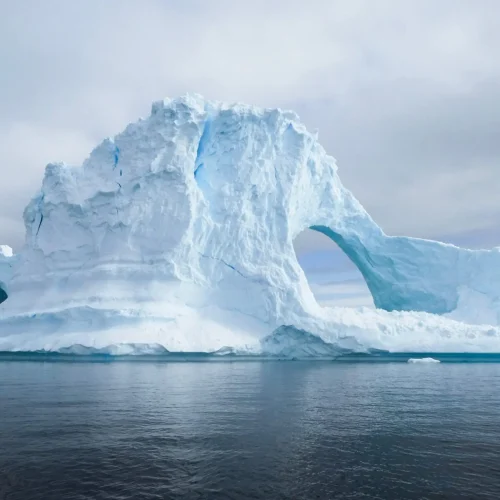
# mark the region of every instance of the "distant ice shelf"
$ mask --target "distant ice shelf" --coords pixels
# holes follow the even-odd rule
[[[209,101],[195,94],[154,103],[149,117],[128,125],[123,132],[100,143],[80,167],[49,163],[41,187],[24,211],[26,245],[14,256],[7,246],[0,247],[0,351],[65,351],[76,345],[81,352],[142,353],[146,344],[146,352],[231,352],[237,355],[272,355],[286,357],[332,357],[354,352],[500,352],[500,250],[469,250],[429,240],[387,236],[340,181],[336,164],[293,112]],[[320,307],[313,296],[293,249],[293,239],[307,227],[322,233],[336,242],[362,273],[377,308]]]

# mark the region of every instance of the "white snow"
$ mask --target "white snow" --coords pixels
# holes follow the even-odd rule
[[[412,358],[408,359],[408,363],[413,364],[431,364],[440,363],[440,361],[436,359],[430,357],[427,357],[423,358]]]
[[[131,124],[113,139],[103,140],[81,167],[48,164],[41,189],[25,209],[26,244],[15,257],[3,248],[0,257],[0,286],[9,296],[0,306],[0,350],[59,350],[78,345],[97,350],[115,346],[134,345],[161,346],[169,351],[208,352],[229,349],[235,352],[292,354],[296,348],[307,355],[374,349],[419,352],[500,352],[500,249],[472,251],[427,240],[386,236],[340,181],[336,164],[293,112],[206,101],[197,95],[154,103],[150,117]],[[361,270],[377,308],[331,308],[318,306],[295,255],[292,241],[305,228],[312,228],[332,238]]]
[[[12,248],[6,245],[0,245],[0,258],[3,257],[7,257],[5,258],[11,257],[13,256],[13,252]]]

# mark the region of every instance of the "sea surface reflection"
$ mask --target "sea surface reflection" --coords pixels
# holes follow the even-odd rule
[[[0,498],[25,499],[233,498],[299,499],[334,498],[500,498],[500,363],[414,365],[399,363],[276,362],[199,362],[195,363],[127,362],[84,363],[0,361]]]

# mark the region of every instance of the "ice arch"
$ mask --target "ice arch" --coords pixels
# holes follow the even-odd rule
[[[361,273],[372,295],[376,307],[388,310],[430,310],[428,305],[417,305],[416,296],[413,292],[409,297],[407,288],[414,280],[408,277],[404,279],[398,271],[397,266],[391,258],[371,252],[369,248],[359,238],[345,237],[331,228],[323,225],[314,225],[309,228],[322,233],[337,244]],[[447,306],[431,298],[430,307],[435,309],[429,312],[441,313],[448,312]],[[402,287],[401,278],[406,286]],[[383,269],[387,264],[391,267]]]
[[[325,225],[315,225],[310,228],[326,235],[338,244],[362,273],[373,297],[375,306],[390,311],[397,310],[422,311],[439,314],[451,313],[474,296],[481,296],[482,302],[487,301],[487,307],[495,310],[499,301],[499,293],[496,280],[488,280],[488,269],[491,265],[490,272],[498,276],[498,271],[495,265],[500,255],[498,251],[479,250],[473,251],[437,242],[413,238],[387,236],[378,228],[367,237],[353,229],[343,232],[337,231]]]
[[[323,225],[312,225],[311,229],[320,232],[330,238],[338,245],[361,272],[371,293],[376,307],[390,311],[397,310],[409,310],[424,311],[440,314],[449,312],[456,308],[458,299],[457,294],[448,294],[442,289],[447,288],[446,282],[440,283],[435,281],[442,273],[437,263],[424,259],[420,263],[418,258],[420,253],[411,252],[414,246],[419,246],[419,241],[412,242],[408,239],[404,240],[387,237],[364,241],[358,235],[348,234],[343,235],[330,227]],[[431,273],[434,284],[422,281],[422,274]]]

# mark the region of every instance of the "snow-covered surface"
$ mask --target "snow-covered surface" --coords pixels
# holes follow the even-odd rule
[[[154,103],[150,117],[129,125],[122,133],[101,143],[80,168],[55,163],[47,166],[42,187],[25,210],[26,244],[15,257],[3,248],[0,257],[0,286],[9,296],[0,306],[0,350],[60,350],[75,346],[100,350],[112,346],[159,346],[169,351],[263,353],[282,355],[323,355],[372,349],[420,352],[500,352],[500,249],[472,251],[428,240],[386,236],[340,181],[335,162],[293,112],[206,101],[197,95]],[[363,274],[377,308],[322,308],[314,298],[293,249],[293,239],[306,227],[322,232],[338,244]]]
[[[412,358],[408,359],[408,363],[413,364],[431,364],[440,363],[440,361],[436,359],[430,357],[427,357],[423,358]]]
[[[13,252],[12,248],[6,245],[0,245],[0,258],[4,257],[6,258],[11,257],[13,256]]]

